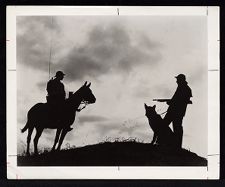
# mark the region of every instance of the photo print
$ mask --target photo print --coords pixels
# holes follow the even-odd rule
[[[209,127],[208,109],[209,103],[209,76],[208,19],[207,15],[184,15],[180,16],[171,14],[135,15],[130,14],[120,15],[85,15],[80,14],[68,15],[47,14],[27,15],[20,14],[15,16],[16,64],[16,145],[16,164],[19,170],[37,168],[38,172],[42,167],[50,168],[54,167],[61,168],[102,168],[126,167],[137,168],[155,168],[159,167],[176,169],[177,168],[194,168],[203,169],[205,173],[208,167]]]
[[[130,166],[135,165],[206,165],[207,145],[207,21],[205,17],[142,16],[138,17],[128,16],[123,17],[113,16],[102,17],[93,16],[17,16],[17,60],[18,144],[18,164],[25,165],[65,165],[84,165],[109,166],[126,165]],[[82,85],[93,91],[90,97],[96,97],[96,102],[86,106],[82,111],[76,111],[81,107],[85,106],[86,93],[78,93],[70,102],[68,92],[75,93]],[[66,134],[61,147],[51,148],[56,140],[56,145],[61,143],[60,138]],[[38,143],[35,151],[33,147],[33,136],[34,138],[34,145]],[[30,150],[26,149],[30,143]],[[148,109],[148,105],[154,107]],[[178,147],[183,149],[177,151]],[[49,97],[48,102],[45,96]],[[159,99],[169,99],[164,101]],[[153,137],[157,140],[152,141]]]

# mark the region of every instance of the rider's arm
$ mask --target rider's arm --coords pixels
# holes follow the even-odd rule
[[[169,100],[165,103],[168,105],[172,104],[171,103],[171,100]]]

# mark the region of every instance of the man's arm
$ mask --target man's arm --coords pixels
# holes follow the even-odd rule
[[[52,93],[52,87],[51,83],[52,85],[52,80],[49,80],[47,83],[47,87],[46,88],[48,95]]]

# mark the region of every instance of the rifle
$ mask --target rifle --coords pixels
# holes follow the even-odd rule
[[[168,102],[172,99],[153,99],[153,101],[164,102]],[[189,99],[188,104],[192,104],[192,101],[190,100]]]
[[[172,99],[153,99],[153,101],[163,102],[167,102],[171,100]]]

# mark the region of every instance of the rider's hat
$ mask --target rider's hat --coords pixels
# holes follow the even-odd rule
[[[57,71],[55,77],[58,77],[66,75],[61,71]]]
[[[178,79],[176,80],[186,81],[186,78],[184,74],[180,74],[174,77]]]

